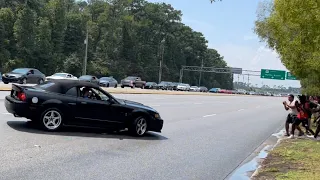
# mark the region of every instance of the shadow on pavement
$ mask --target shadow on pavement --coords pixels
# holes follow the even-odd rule
[[[65,127],[61,130],[57,132],[50,132],[40,129],[34,122],[30,121],[7,121],[8,126],[15,130],[23,132],[38,134],[52,135],[61,136],[72,136],[83,137],[104,138],[110,138],[122,140],[125,139],[148,140],[165,140],[169,139],[165,137],[155,133],[149,132],[144,135],[146,136],[140,137],[136,137],[132,136],[127,132],[129,131],[123,131],[117,132],[110,130],[101,129],[85,128]]]

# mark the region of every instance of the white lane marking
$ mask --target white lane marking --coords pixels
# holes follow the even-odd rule
[[[240,109],[237,111],[244,111],[246,109]]]
[[[202,117],[204,118],[209,117],[216,116],[216,114],[209,114],[211,115],[206,115]]]
[[[193,103],[196,105],[200,105],[204,103],[202,103]]]

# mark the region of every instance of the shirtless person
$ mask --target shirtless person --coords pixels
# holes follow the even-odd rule
[[[285,127],[286,132],[286,136],[290,136],[289,129],[289,125],[294,123],[294,117],[295,119],[298,113],[298,112],[296,108],[294,99],[294,95],[290,94],[288,97],[288,102],[286,101],[283,102],[284,107],[286,111],[289,111],[289,113],[286,120]],[[305,135],[304,134],[300,127],[298,125],[296,128],[299,132],[299,136]]]

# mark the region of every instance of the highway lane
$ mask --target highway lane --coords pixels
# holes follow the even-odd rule
[[[149,133],[145,138],[137,138],[129,136],[125,133],[115,134],[92,130],[74,129],[56,133],[49,133],[36,129],[33,125],[6,113],[4,106],[0,104],[0,166],[0,179],[83,179],[157,179],[161,180],[174,179],[223,179],[231,172],[267,138],[282,127],[286,114],[283,110],[281,103],[285,98],[259,97],[199,96],[142,95],[114,95],[118,97],[141,102],[158,110],[166,122],[162,133]],[[7,92],[0,92],[0,99],[4,97]]]

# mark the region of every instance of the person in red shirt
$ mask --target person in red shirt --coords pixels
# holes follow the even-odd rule
[[[291,136],[288,138],[294,138],[294,132],[297,127],[302,123],[303,127],[305,127],[306,131],[310,132],[312,135],[316,135],[315,134],[312,129],[309,128],[308,122],[309,116],[309,112],[311,112],[310,105],[308,101],[306,96],[302,95],[303,96],[299,96],[299,99],[300,103],[296,101],[296,103],[295,104],[298,111],[298,115],[297,116],[294,120],[294,124],[293,122],[292,127]]]

